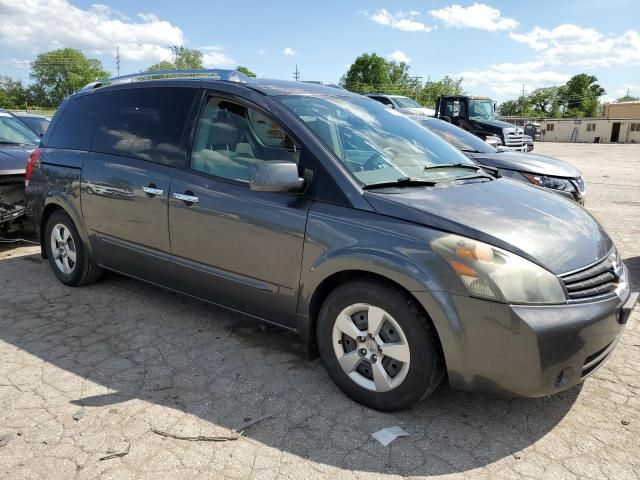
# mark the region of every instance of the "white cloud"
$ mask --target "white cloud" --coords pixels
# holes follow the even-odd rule
[[[424,32],[428,32],[432,30],[432,28],[414,18],[420,15],[420,13],[414,10],[406,12],[400,11],[395,13],[391,13],[385,9],[381,9],[376,11],[373,15],[369,16],[371,20],[381,25],[388,26],[392,28],[407,32],[416,32],[420,31]]]
[[[499,96],[512,97],[521,94],[523,84],[526,92],[531,92],[534,88],[562,84],[569,80],[569,75],[546,69],[543,60],[522,63],[505,63],[492,65],[487,70],[472,70],[449,74],[454,77],[462,77],[464,87],[478,93],[484,92],[488,89]]]
[[[31,60],[27,59],[11,57],[0,61],[0,67],[12,68],[19,69],[29,69],[31,62]]]
[[[520,23],[512,18],[507,18],[502,16],[500,10],[481,3],[475,3],[467,8],[456,4],[439,9],[430,11],[431,15],[444,23],[446,27],[463,28],[473,28],[490,31],[509,30],[516,28]]]
[[[227,68],[236,66],[237,62],[226,54],[223,47],[219,46],[206,46],[198,48],[203,52],[202,62],[205,67],[210,68]]]
[[[287,47],[282,50],[282,54],[286,56],[293,56],[297,55],[297,51],[289,47]]]
[[[258,50],[258,54],[261,55],[265,55],[265,50],[261,48]]]
[[[535,27],[529,32],[522,34],[510,33],[512,40],[526,44],[533,49],[541,52],[541,56],[551,64],[587,67],[618,65],[640,65],[640,33],[631,29],[619,36],[611,35],[605,35],[595,29],[582,27],[571,24],[563,24],[551,29]]]
[[[397,50],[387,56],[388,59],[398,62],[403,62],[407,64],[411,63],[411,58],[408,56],[403,52],[399,50]]]
[[[136,21],[104,5],[94,5],[87,9],[83,9],[70,4],[68,0],[0,0],[0,44],[15,50],[36,54],[55,48],[71,47],[81,49],[93,54],[114,54],[117,44],[120,48],[120,54],[123,59],[137,61],[155,61],[170,57],[169,45],[184,45],[184,35],[180,28],[151,14],[139,14]]]

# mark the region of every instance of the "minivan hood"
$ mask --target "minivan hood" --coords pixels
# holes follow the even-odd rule
[[[28,157],[31,151],[37,147],[35,146],[18,146],[0,145],[0,174],[6,175],[15,174],[24,174]]]
[[[570,164],[566,162],[552,157],[529,153],[513,152],[506,151],[494,153],[472,153],[470,156],[481,164],[509,170],[515,170],[528,173],[539,174],[557,177],[572,178],[576,178],[582,175],[580,171]]]
[[[365,197],[377,212],[437,229],[465,236],[494,245],[524,257],[546,268],[556,274],[566,273],[587,266],[606,256],[613,245],[608,235],[591,215],[576,203],[540,189],[511,179],[501,178],[487,182],[450,185],[444,188],[410,188],[369,191],[365,192]]]

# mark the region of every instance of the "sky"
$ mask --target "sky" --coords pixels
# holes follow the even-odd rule
[[[573,74],[586,72],[596,76],[607,92],[605,102],[628,93],[640,97],[640,2],[632,0],[485,1],[481,2],[408,0],[326,0],[315,2],[295,0],[214,0],[202,1],[112,0],[101,3],[81,0],[0,0],[0,74],[29,82],[29,63],[40,53],[63,47],[79,48],[87,55],[101,60],[106,70],[116,73],[116,47],[120,53],[120,74],[133,73],[161,60],[171,58],[170,45],[182,45],[203,50],[205,66],[212,68],[233,68],[241,64],[265,78],[291,79],[297,64],[302,80],[338,81],[359,54],[373,53],[410,64],[410,74],[437,81],[445,75],[463,78],[463,86],[469,93],[490,96],[501,102],[540,87],[563,84]]]

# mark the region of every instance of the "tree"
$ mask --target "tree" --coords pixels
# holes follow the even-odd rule
[[[439,81],[425,83],[420,94],[420,102],[424,105],[433,106],[439,96],[448,95],[463,95],[465,92],[461,85],[463,79],[459,78],[455,79],[449,76],[445,76]]]
[[[388,62],[382,57],[374,53],[370,54],[365,53],[357,57],[341,81],[344,87],[352,91],[367,92],[383,90],[385,86],[389,85],[390,81],[389,73],[390,69]]]
[[[176,69],[182,69],[197,70],[205,68],[202,63],[203,56],[202,52],[196,49],[190,49],[183,46],[171,46],[174,61],[164,60],[149,67],[147,71],[171,70]]]
[[[43,105],[57,107],[66,97],[79,89],[86,84],[100,79],[109,77],[109,72],[104,70],[101,62],[96,59],[87,58],[79,49],[65,48],[41,54],[32,62],[30,76],[34,82],[34,91],[41,92]]]
[[[157,63],[151,66],[146,70],[148,71],[152,71],[169,70],[173,70],[176,68],[172,62],[165,60],[162,61]]]
[[[248,68],[243,66],[239,66],[236,68],[236,72],[237,71],[244,74],[249,77],[256,77],[256,74],[248,69]]]
[[[582,116],[596,116],[600,110],[599,105],[599,98],[606,93],[605,89],[597,83],[598,79],[594,76],[583,73],[574,76],[563,86],[559,88],[559,94],[560,104],[563,108],[563,114],[567,116],[573,116],[577,117]]]
[[[519,96],[517,100],[508,100],[499,105],[498,111],[499,115],[508,116],[527,116],[534,115],[528,97]]]
[[[636,101],[640,101],[640,98],[638,97],[632,96],[628,94],[615,100],[617,102],[623,102]]]
[[[521,106],[517,100],[506,100],[499,105],[498,111],[499,115],[504,116],[517,116],[521,115]]]
[[[21,81],[12,80],[10,77],[0,77],[0,107],[5,108],[24,108],[25,104],[29,101],[29,90],[23,86]]]
[[[559,87],[549,87],[547,88],[540,88],[536,89],[529,94],[527,98],[528,102],[531,106],[533,114],[537,116],[553,117],[558,116],[560,106]]]
[[[387,61],[387,64],[389,81],[390,85],[396,87],[400,88],[404,88],[408,87],[410,82],[409,77],[409,66],[404,62]]]

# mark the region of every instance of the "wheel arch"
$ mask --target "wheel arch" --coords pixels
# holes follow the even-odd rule
[[[87,251],[91,255],[92,251],[90,242],[82,220],[82,215],[74,204],[74,202],[65,195],[61,193],[55,193],[47,197],[40,220],[39,228],[41,249],[42,258],[47,258],[46,250],[44,246],[46,231],[46,224],[51,215],[57,211],[62,211],[70,217],[76,228]]]
[[[436,335],[436,342],[446,371],[447,360],[438,326],[423,303],[407,286],[380,273],[369,270],[357,269],[349,269],[335,272],[323,279],[316,287],[308,303],[308,311],[303,326],[299,323],[298,330],[306,344],[307,358],[317,358],[317,349],[316,326],[319,313],[323,303],[332,292],[341,285],[356,280],[370,280],[390,286],[401,291],[414,301],[417,306],[431,324]]]

